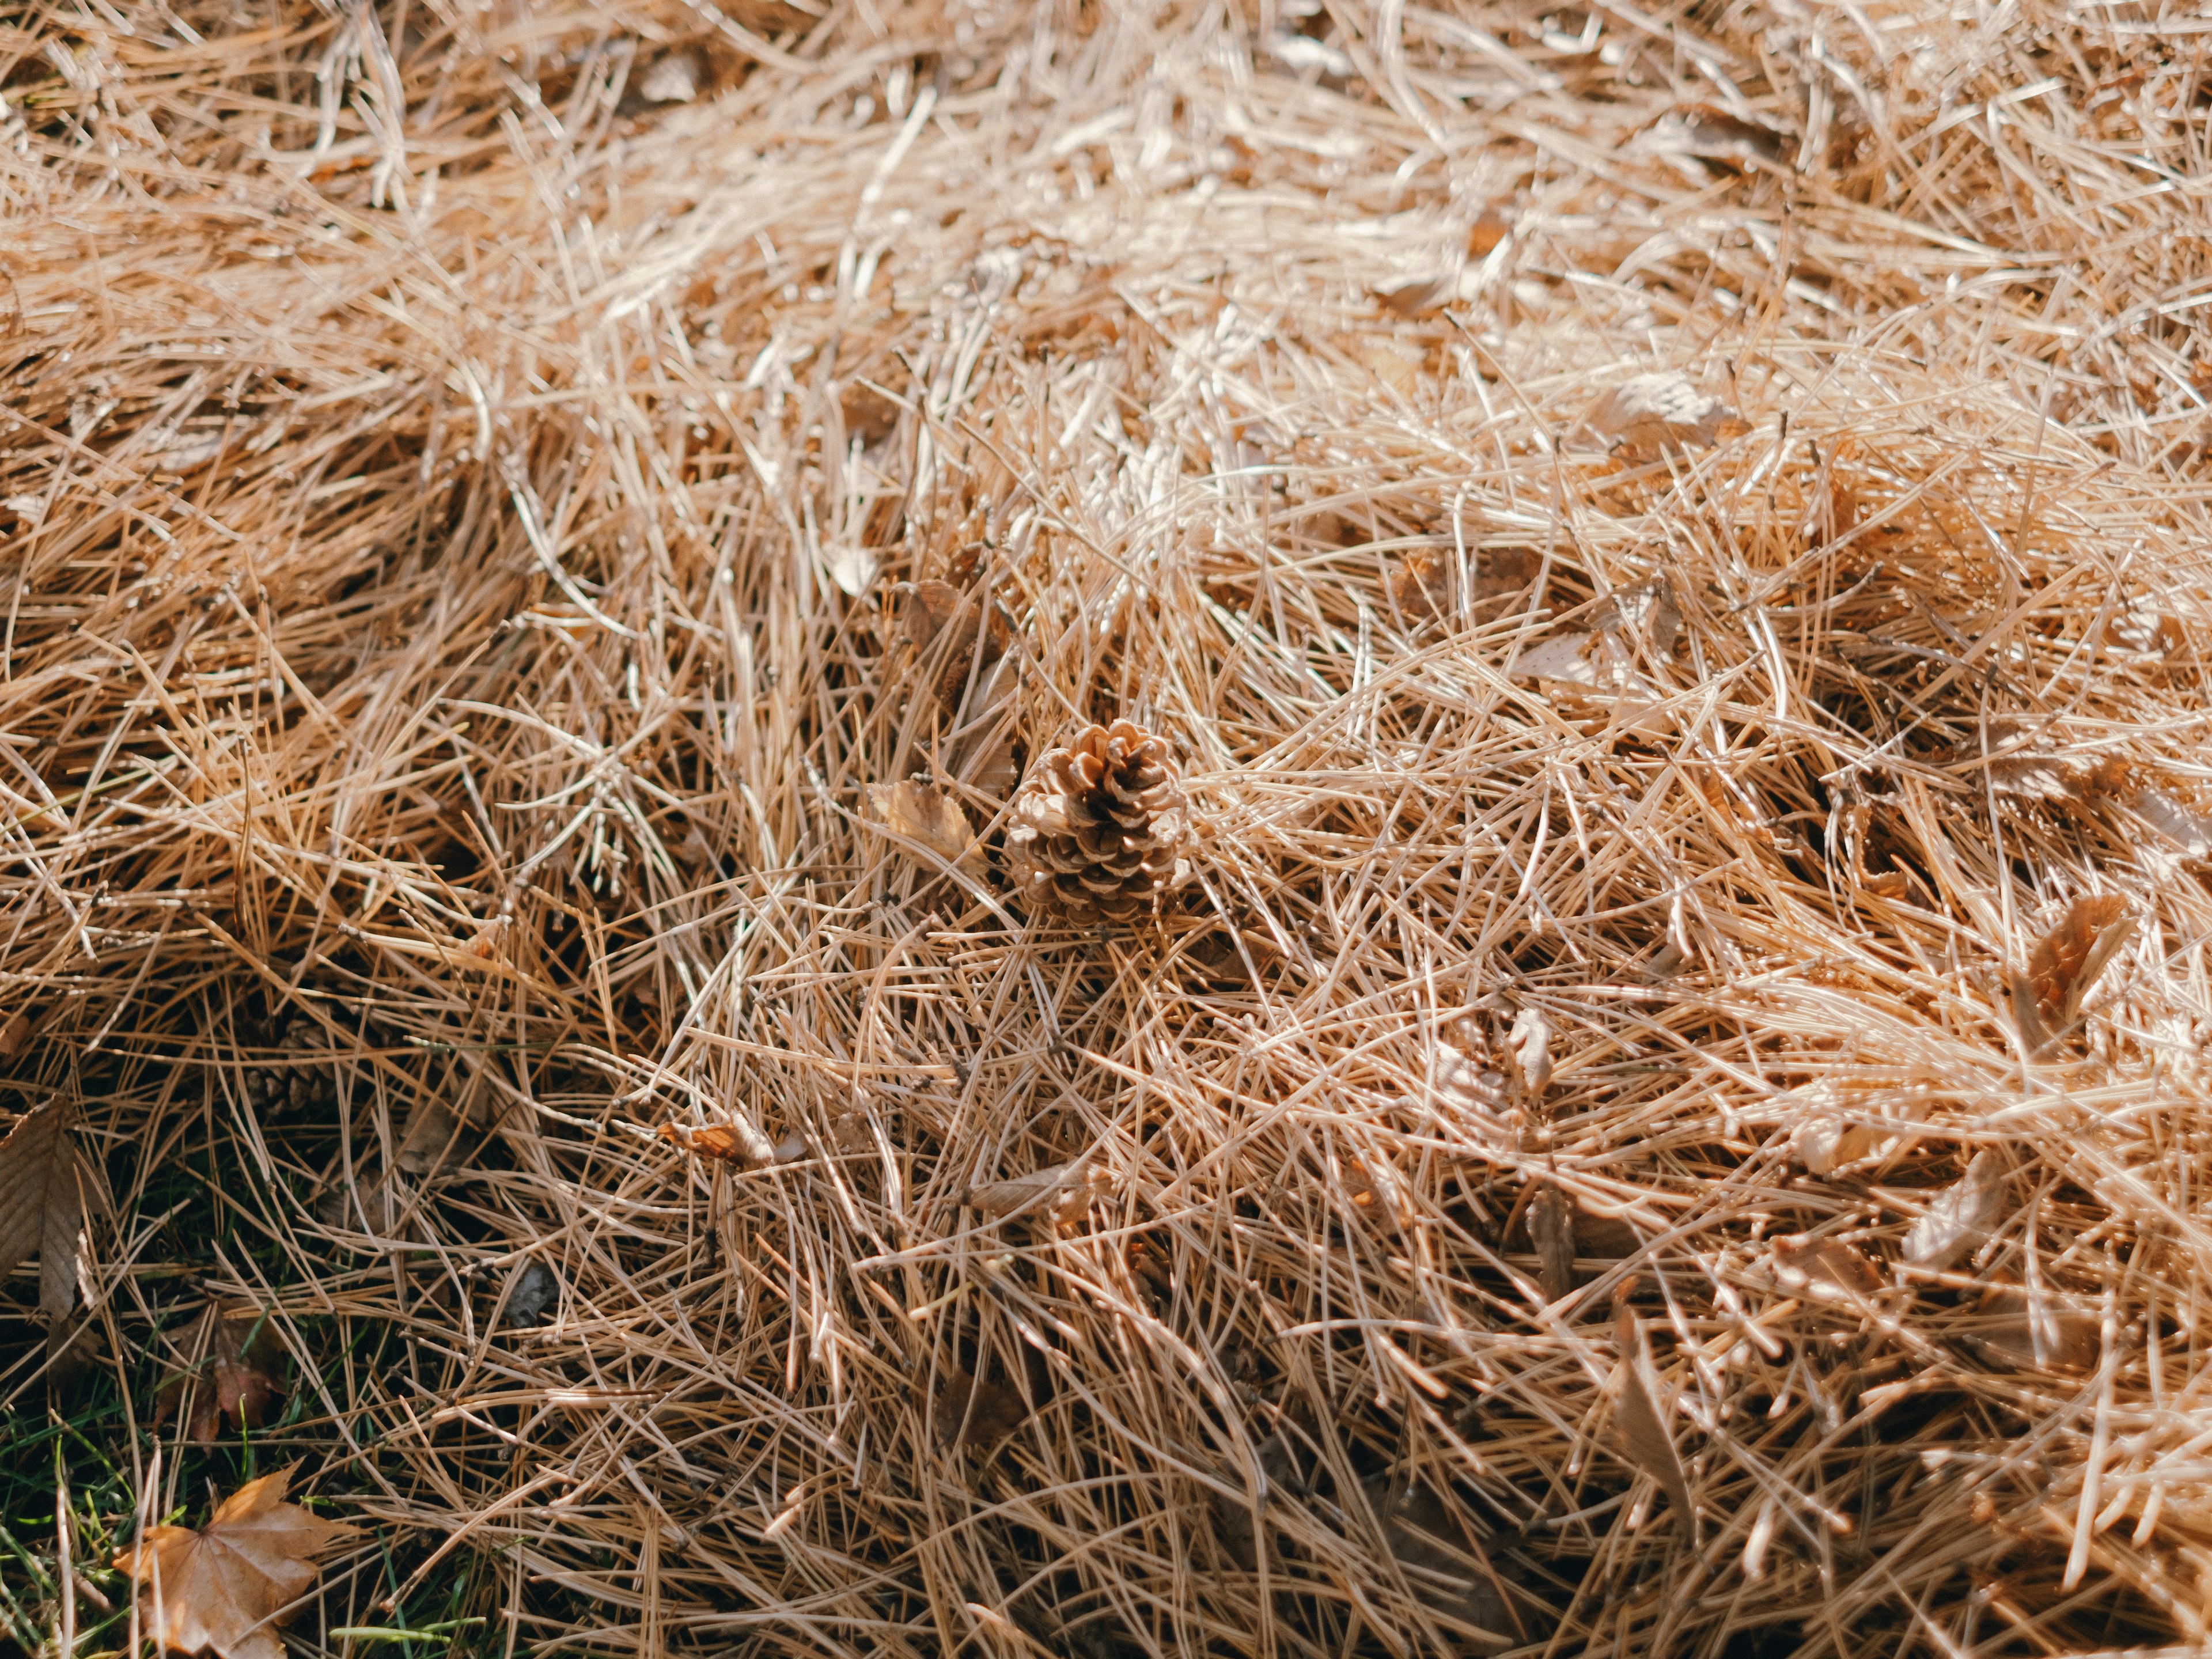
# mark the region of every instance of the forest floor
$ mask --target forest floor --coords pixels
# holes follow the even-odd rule
[[[0,1619],[27,1649],[114,1655],[143,1626],[115,1554],[273,1469],[356,1534],[292,1613],[299,1654],[1606,1655],[1706,1659],[2203,1651],[2212,1555],[2208,720],[2212,620],[2212,33],[2190,8],[2115,4],[1403,5],[594,4],[56,0],[0,23],[0,1107],[17,1130],[0,1209]],[[1073,787],[1054,748],[1119,720],[1158,739],[1108,916],[1052,908],[1024,875]]]

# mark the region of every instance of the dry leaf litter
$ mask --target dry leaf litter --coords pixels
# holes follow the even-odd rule
[[[247,1414],[233,1310],[296,1358],[287,1445],[402,1582],[333,1572],[314,1618],[348,1629],[454,1566],[502,1652],[1332,1655],[1438,1650],[1691,1656],[2200,1651],[2212,1568],[2212,1469],[2203,1460],[2206,723],[2206,77],[2199,23],[2136,5],[1328,8],[224,7],[118,3],[11,15],[0,107],[4,986],[4,1409],[40,1422],[49,1363],[105,1366],[147,1422],[172,1376],[216,1390],[124,1449],[153,1517],[204,1504],[177,1475],[191,1437]],[[250,1624],[301,1583],[311,1528],[213,1567],[264,1485],[131,1558],[163,1565],[162,1639],[269,1656]],[[178,1170],[213,1172],[221,1227],[187,1238],[167,1219]]]

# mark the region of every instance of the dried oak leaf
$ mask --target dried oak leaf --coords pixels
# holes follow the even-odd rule
[[[210,1649],[222,1659],[283,1659],[283,1647],[270,1628],[285,1606],[301,1596],[319,1577],[318,1557],[358,1533],[356,1527],[321,1519],[283,1500],[291,1471],[288,1468],[250,1482],[225,1499],[202,1530],[166,1525],[149,1528],[137,1547],[118,1553],[112,1563],[138,1583],[148,1630],[165,1648],[188,1655]]]
[[[35,1249],[40,1255],[40,1309],[51,1320],[58,1321],[70,1313],[75,1299],[78,1253],[88,1209],[105,1213],[106,1198],[97,1171],[66,1133],[76,1112],[71,1101],[53,1099],[19,1117],[0,1146],[0,1276],[9,1273]]]
[[[250,1305],[225,1307],[211,1303],[204,1311],[183,1345],[187,1363],[164,1382],[155,1399],[156,1424],[181,1417],[191,1441],[210,1442],[221,1436],[226,1422],[238,1427],[259,1427],[268,1420],[280,1393],[275,1376],[283,1353],[266,1311]]]

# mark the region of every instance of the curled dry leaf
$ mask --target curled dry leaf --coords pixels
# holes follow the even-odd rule
[[[2092,1315],[2061,1305],[2049,1294],[2035,1295],[2020,1285],[1992,1285],[1982,1294],[1976,1316],[1966,1328],[1970,1340],[1995,1362],[2016,1370],[2056,1369],[2082,1372],[2095,1365],[2101,1350],[2100,1321]]]
[[[964,810],[949,793],[920,776],[887,786],[870,785],[867,793],[877,815],[893,833],[922,845],[949,865],[979,872],[983,860]]]
[[[1617,453],[1634,461],[1655,459],[1665,450],[1708,447],[1749,429],[1736,411],[1717,397],[1701,392],[1680,373],[1668,371],[1638,375],[1607,390],[1584,416],[1580,428],[1607,443]]]
[[[1770,1251],[1775,1279],[1786,1291],[1808,1300],[1859,1302],[1883,1287],[1882,1273],[1863,1253],[1848,1242],[1801,1234],[1774,1239]]]
[[[1401,1492],[1392,1477],[1375,1476],[1362,1483],[1362,1491],[1381,1528],[1382,1542],[1416,1596],[1437,1613],[1473,1630],[1454,1649],[1469,1654],[1487,1654],[1511,1647],[1525,1637],[1495,1572],[1465,1522],[1443,1498],[1422,1486]]]
[[[963,1201],[988,1217],[1000,1218],[1031,1211],[1032,1207],[1050,1204],[1058,1224],[1072,1225],[1079,1221],[1093,1199],[1113,1190],[1112,1176],[1103,1169],[1081,1160],[1049,1165],[1030,1173],[970,1188]]]
[[[171,1525],[149,1528],[141,1544],[116,1556],[113,1565],[137,1582],[147,1629],[165,1648],[188,1655],[211,1650],[222,1659],[283,1659],[283,1647],[270,1626],[276,1615],[311,1586],[319,1575],[318,1558],[358,1533],[353,1526],[321,1519],[283,1500],[291,1472],[288,1468],[247,1483],[218,1506],[207,1527],[197,1531]]]
[[[1206,932],[1190,947],[1189,957],[1212,984],[1225,987],[1248,986],[1282,960],[1283,953],[1268,934],[1254,928],[1237,928],[1233,934],[1224,928]]]
[[[2125,900],[2115,894],[2076,899],[2057,924],[2037,942],[2030,956],[2025,977],[2013,979],[2008,988],[2013,1016],[2027,1047],[2033,1054],[2046,1048],[2078,1021],[2082,1001],[2112,959],[2133,935],[2136,921],[2127,913]]]
[[[641,100],[653,104],[687,103],[696,98],[703,78],[704,65],[697,52],[689,50],[677,50],[660,58],[646,70],[636,86]]]
[[[257,1428],[267,1422],[280,1393],[275,1377],[283,1352],[267,1311],[252,1305],[226,1306],[210,1304],[182,1345],[185,1364],[161,1386],[155,1401],[155,1423],[181,1419],[189,1439],[204,1442],[217,1439],[226,1426]]]
[[[1556,634],[1519,653],[1508,672],[1512,679],[1538,683],[1563,714],[1579,713],[1579,705],[1587,705],[1633,734],[1662,735],[1672,724],[1661,708],[1662,694],[1636,671],[1632,647],[1618,629]]]
[[[1980,1245],[2003,1216],[2007,1168],[2003,1154],[1992,1146],[1977,1153],[1960,1180],[1938,1194],[1907,1231],[1903,1252],[1906,1262],[1929,1270],[1946,1269]]]
[[[1850,1121],[1836,1114],[1821,1112],[1800,1121],[1791,1132],[1791,1152],[1814,1176],[1826,1177],[1870,1154],[1876,1143],[1876,1131],[1869,1125]]]
[[[1495,1146],[1510,1146],[1517,1140],[1517,1115],[1509,1099],[1509,1081],[1502,1073],[1485,1066],[1475,1054],[1449,1043],[1439,1042],[1436,1052],[1434,1091],[1440,1113],[1459,1129],[1478,1141]]]
[[[775,1149],[757,1129],[742,1121],[694,1127],[672,1121],[664,1122],[657,1132],[659,1137],[702,1158],[751,1166],[763,1165],[775,1161]]]
[[[1553,1182],[1544,1179],[1530,1202],[1526,1224],[1539,1261],[1539,1282],[1547,1303],[1556,1304],[1575,1288],[1574,1260],[1576,1253],[1575,1220],[1572,1206]]]
[[[979,654],[985,669],[1003,656],[1011,634],[1005,619],[994,606],[987,612],[981,595],[933,579],[913,584],[903,612],[907,636],[924,659],[937,698],[947,713],[957,712],[962,704]]]
[[[67,1131],[76,1115],[73,1102],[58,1098],[40,1105],[16,1120],[0,1146],[0,1275],[7,1274],[34,1249],[40,1253],[40,1308],[51,1322],[59,1322],[74,1306],[87,1208],[105,1213],[106,1198],[96,1168],[83,1156]]]
[[[1689,104],[1660,120],[1647,132],[1644,148],[1664,155],[1679,155],[1724,162],[1741,171],[1781,164],[1786,137],[1773,129],[1749,121],[1710,104]]]
[[[1533,1106],[1540,1105],[1553,1073],[1550,1051],[1551,1029],[1542,1012],[1532,1007],[1522,1009],[1516,1016],[1509,1039],[1508,1052],[1516,1085],[1524,1098]]]
[[[1621,1449],[1633,1465],[1656,1480],[1686,1519],[1693,1512],[1686,1476],[1662,1408],[1663,1394],[1642,1328],[1629,1308],[1623,1306],[1616,1313],[1615,1334],[1621,1356],[1612,1378],[1613,1428]]]

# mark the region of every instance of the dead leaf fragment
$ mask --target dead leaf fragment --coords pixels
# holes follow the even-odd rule
[[[1869,1125],[1849,1121],[1837,1114],[1821,1112],[1802,1120],[1792,1129],[1791,1149],[1794,1155],[1814,1176],[1826,1177],[1867,1156],[1874,1148],[1877,1133]]]
[[[1030,1405],[1018,1390],[1000,1382],[981,1382],[964,1369],[953,1371],[938,1394],[933,1410],[933,1427],[940,1443],[956,1449],[970,1445],[988,1451],[1015,1431],[1030,1413]]]
[[[1052,1164],[1028,1174],[988,1183],[969,1189],[964,1202],[988,1217],[1002,1218],[1049,1204],[1057,1223],[1064,1227],[1079,1222],[1093,1198],[1112,1190],[1112,1179],[1105,1170],[1079,1161]]]
[[[2003,1215],[2007,1169],[2003,1155],[1993,1146],[1978,1152],[1960,1180],[1938,1194],[1907,1231],[1903,1250],[1905,1261],[1917,1267],[1936,1271],[1947,1268],[1981,1244]]]
[[[1525,1638],[1492,1570],[1468,1526],[1440,1496],[1422,1486],[1401,1492],[1394,1478],[1376,1475],[1362,1483],[1362,1490],[1381,1528],[1382,1541],[1412,1589],[1425,1605],[1478,1632],[1455,1648],[1467,1653],[1492,1653],[1515,1645]]]
[[[1678,1453],[1662,1410],[1662,1392],[1643,1329],[1631,1310],[1623,1305],[1616,1313],[1615,1334],[1621,1356],[1613,1376],[1613,1425],[1617,1440],[1630,1462],[1656,1480],[1686,1519],[1693,1513],[1689,1491]]]
[[[1574,1262],[1576,1245],[1573,1207],[1554,1183],[1546,1179],[1530,1202],[1526,1224],[1539,1260],[1539,1283],[1547,1303],[1556,1304],[1575,1288]]]
[[[0,1276],[9,1273],[35,1249],[40,1255],[40,1304],[41,1312],[55,1322],[67,1316],[75,1304],[79,1249],[88,1207],[105,1212],[104,1194],[96,1172],[66,1132],[76,1114],[73,1102],[60,1098],[41,1104],[18,1119],[0,1146]]]
[[[1551,1081],[1553,1068],[1550,1050],[1551,1028],[1540,1011],[1529,1006],[1518,1012],[1509,1037],[1508,1054],[1517,1088],[1532,1107],[1540,1105]]]
[[[750,1166],[764,1165],[775,1160],[775,1148],[758,1130],[742,1121],[699,1126],[683,1125],[673,1121],[661,1124],[658,1136],[701,1158]]]
[[[2087,1313],[2059,1306],[2049,1294],[2032,1295],[2025,1287],[1993,1284],[1984,1293],[1967,1334],[1994,1361],[2014,1370],[2059,1369],[2084,1371],[2096,1364],[2101,1351],[2100,1320]]]
[[[702,79],[703,65],[697,53],[688,50],[678,50],[661,58],[647,70],[637,87],[639,96],[645,102],[658,104],[690,102],[696,97]]]
[[[981,596],[939,580],[912,583],[902,617],[908,638],[922,657],[939,702],[949,714],[959,710],[979,653],[986,668],[1004,654],[1010,632],[1004,618],[993,606],[987,616]]]
[[[1775,1239],[1771,1248],[1774,1277],[1784,1289],[1808,1300],[1859,1302],[1882,1287],[1882,1273],[1858,1248],[1841,1240],[1800,1234]]]
[[[0,1060],[11,1059],[21,1050],[31,1030],[32,1022],[27,1013],[18,1011],[0,1025]]]
[[[147,1629],[164,1647],[187,1655],[211,1649],[222,1659],[283,1659],[283,1647],[270,1626],[276,1613],[311,1587],[320,1572],[316,1558],[359,1533],[356,1527],[321,1519],[283,1500],[291,1471],[288,1468],[247,1483],[219,1505],[207,1527],[198,1530],[173,1526],[149,1527],[139,1545],[116,1556],[112,1564],[138,1582]]]
[[[275,1376],[283,1352],[266,1310],[252,1305],[209,1304],[182,1344],[185,1363],[162,1386],[156,1396],[155,1423],[181,1419],[188,1438],[198,1442],[216,1441],[228,1426],[252,1428],[265,1425],[280,1395]]]
[[[981,858],[964,810],[950,793],[921,776],[887,786],[870,785],[869,799],[878,816],[893,833],[920,843],[951,866],[980,868]]]
[[[2027,987],[2033,997],[2034,1017],[2046,1034],[2060,1034],[2077,1020],[2082,1000],[2111,960],[2133,935],[2136,924],[2119,895],[2105,895],[2076,899],[2057,925],[2035,945],[2027,965]]]
[[[1668,371],[1638,375],[1606,390],[1585,415],[1579,427],[1627,460],[1650,460],[1669,449],[1706,447],[1749,429],[1736,411],[1717,397],[1700,392],[1683,374]]]

